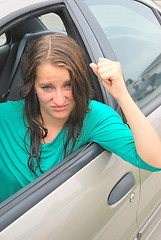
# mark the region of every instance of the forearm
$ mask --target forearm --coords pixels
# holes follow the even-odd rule
[[[125,93],[123,97],[117,100],[125,115],[128,123],[132,131],[134,138],[137,151],[139,155],[144,161],[153,166],[161,168],[161,142],[158,136],[152,126],[148,120],[143,114],[134,102],[131,97],[128,93]]]
[[[121,69],[121,65],[117,62],[112,61],[107,59],[100,58],[97,65],[93,63],[90,65],[94,72],[98,77],[108,92],[117,100],[125,115],[129,125],[133,133],[136,149],[140,157],[147,163],[155,167],[161,168],[161,142],[155,131],[151,125],[148,120],[142,113],[134,102],[129,94],[124,81]]]

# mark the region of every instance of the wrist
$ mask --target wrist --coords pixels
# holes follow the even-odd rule
[[[123,89],[125,90],[121,92],[123,93],[120,94],[115,98],[118,103],[120,106],[126,104],[126,105],[130,102],[128,101],[133,101],[127,89]]]

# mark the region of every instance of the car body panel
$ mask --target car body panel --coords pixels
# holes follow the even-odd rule
[[[160,225],[161,217],[160,211],[161,203],[160,205],[161,193],[161,189],[160,184],[158,184],[161,180],[161,174],[160,172],[156,173],[148,173],[150,172],[144,170],[140,170],[141,172],[141,193],[139,206],[138,211],[138,223],[141,229],[143,227],[141,231],[144,240],[148,235],[148,239],[153,240],[155,235],[158,236],[158,229]],[[159,107],[147,117],[156,130],[161,139],[161,107]],[[143,226],[142,222],[146,222],[148,223],[144,226]],[[154,215],[151,213],[155,212],[155,214]],[[154,225],[154,221],[155,223],[155,228]]]
[[[129,230],[127,236],[129,238],[136,228],[135,216],[130,220],[131,214],[135,215],[139,200],[138,177],[139,172],[137,168],[134,168],[129,164],[118,159],[115,155],[111,158],[109,153],[104,151],[96,158],[67,181],[61,185],[54,191],[10,225],[1,234],[1,239],[24,239],[37,239],[46,239],[46,237],[54,236],[54,239],[67,239],[97,239],[106,237],[106,230],[108,230],[108,236],[115,237],[116,240],[123,236],[126,231],[127,225],[120,226],[120,222],[124,223],[128,217],[128,226]],[[128,172],[132,172],[136,180],[135,186],[119,201],[115,204],[110,206],[107,203],[108,196],[113,186]],[[135,198],[130,203],[130,195],[135,192]],[[118,232],[114,232],[114,226],[118,226]],[[110,175],[117,175],[116,179]],[[124,168],[121,167],[123,163]]]

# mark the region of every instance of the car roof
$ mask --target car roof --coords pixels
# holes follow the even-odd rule
[[[11,14],[13,18],[13,15],[19,15],[20,12],[24,13],[22,12],[28,11],[35,8],[41,7],[52,4],[56,3],[60,3],[67,2],[71,5],[71,1],[79,2],[84,0],[22,0],[16,0],[16,4],[15,5],[13,0],[0,0],[0,10],[1,8],[0,15],[0,19],[7,18],[8,15],[8,18]],[[139,0],[139,2],[141,2],[151,6],[161,11],[161,7],[157,4],[155,3],[151,0]]]
[[[4,26],[7,22],[7,24],[14,19],[15,19],[19,16],[39,8],[54,4],[55,3],[63,3],[64,1],[65,0],[60,1],[56,0],[20,0],[16,0],[16,4],[14,4],[14,0],[0,0],[0,10],[1,8],[0,15],[0,27]]]
[[[0,0],[0,10],[1,8],[0,14],[0,18],[2,18],[14,12],[16,12],[20,10],[21,9],[32,6],[36,5],[40,5],[44,3],[50,2],[50,0],[22,0],[24,1],[20,0],[16,0],[16,4],[13,3],[13,0]],[[53,2],[52,0],[51,2]]]

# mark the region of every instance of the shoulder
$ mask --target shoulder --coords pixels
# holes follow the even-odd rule
[[[84,128],[86,125],[86,129],[88,128],[89,130],[95,128],[96,129],[99,127],[106,127],[114,123],[122,124],[122,119],[118,113],[110,107],[108,105],[98,102],[94,100],[91,100],[89,104],[89,111],[86,115],[84,122]]]
[[[21,114],[24,108],[24,100],[19,100],[21,101],[10,101],[2,103],[0,103],[0,117],[3,118],[10,116],[14,117],[15,115],[20,114]]]
[[[89,104],[89,116],[90,114],[93,118],[95,116],[99,118],[107,118],[111,116],[115,116],[121,118],[119,114],[113,109],[109,106],[103,103],[93,100],[91,100]]]
[[[109,107],[109,106],[104,104],[104,103],[99,102],[95,100],[91,100],[89,104],[89,108],[93,108],[92,109],[96,108],[101,107],[101,108],[105,106]]]
[[[19,107],[21,108],[23,105],[24,107],[24,100],[20,100],[18,101],[9,101],[1,103],[0,104],[0,108],[18,108],[16,107],[20,108]]]

